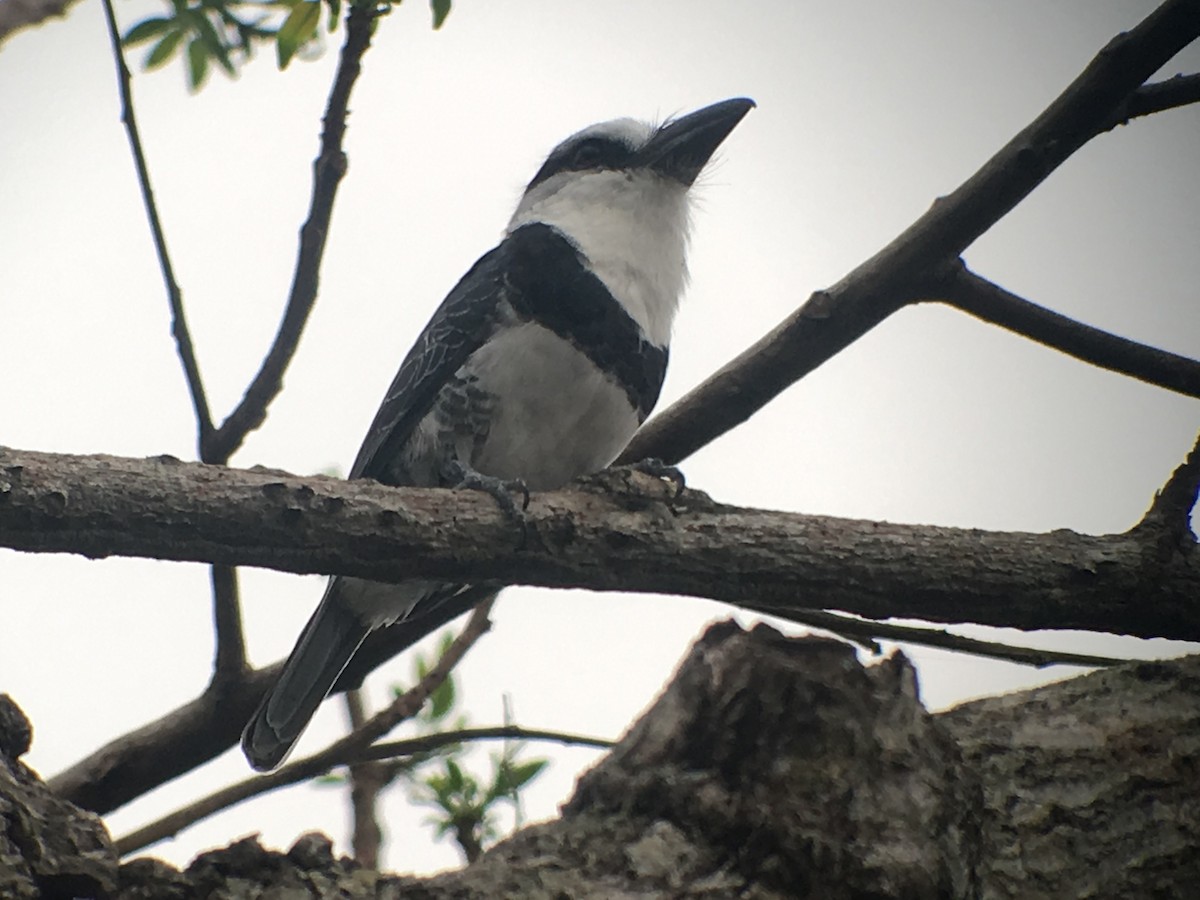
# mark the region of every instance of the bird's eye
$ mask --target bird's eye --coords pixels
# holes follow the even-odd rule
[[[577,146],[571,154],[571,167],[577,169],[593,168],[600,165],[604,155],[602,146],[598,141],[588,140]]]

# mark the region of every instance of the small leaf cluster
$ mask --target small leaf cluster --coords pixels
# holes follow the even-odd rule
[[[491,772],[482,780],[463,766],[464,747],[460,744],[447,746],[410,775],[410,796],[413,802],[432,808],[433,812],[425,821],[433,827],[437,838],[451,836],[459,843],[469,863],[477,857],[485,845],[500,837],[499,810],[506,803],[519,812],[520,791],[536,778],[549,763],[546,759],[519,759],[525,748],[523,741],[506,742],[502,752],[489,754]],[[458,715],[451,726],[448,722],[457,698],[452,676],[435,692],[419,718],[421,725],[428,729],[461,729],[467,726],[466,716]],[[418,680],[426,675],[432,665],[419,655],[415,664],[415,673]],[[450,646],[451,638],[445,635],[438,656]]]
[[[327,32],[336,32],[341,13],[342,0],[168,0],[165,14],[144,18],[127,30],[122,39],[125,47],[151,44],[143,62],[143,70],[150,71],[160,68],[181,54],[186,62],[185,72],[189,89],[196,91],[203,86],[214,65],[233,78],[259,45],[274,44],[279,69],[285,69],[296,55],[319,56],[322,6],[327,8]],[[430,0],[434,30],[440,28],[451,11],[451,0]],[[386,0],[378,4],[371,0],[350,0],[375,5],[384,13],[402,0]]]
[[[500,809],[507,804],[520,815],[520,791],[536,778],[548,764],[547,759],[520,759],[526,747],[522,741],[508,741],[502,752],[490,754],[490,774],[482,780],[464,766],[466,749],[462,743],[446,744],[434,750],[392,763],[388,777],[389,784],[404,781],[409,787],[410,797],[415,803],[432,808],[433,812],[426,820],[433,828],[438,839],[450,835],[458,842],[469,862],[473,861],[487,844],[500,837]],[[468,718],[456,710],[458,695],[455,679],[452,673],[437,688],[413,720],[419,735],[459,731],[468,727]],[[437,652],[431,658],[419,653],[414,659],[413,684],[422,681],[453,642],[453,635],[448,632],[442,635]],[[315,780],[321,785],[346,785],[347,777],[339,773],[325,775]],[[397,697],[405,693],[405,686],[392,685],[392,693]]]

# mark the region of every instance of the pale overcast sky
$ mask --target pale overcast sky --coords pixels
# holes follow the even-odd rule
[[[654,119],[740,94],[758,101],[705,179],[695,222],[691,288],[678,321],[662,405],[676,399],[798,306],[880,248],[1037,114],[1115,33],[1136,23],[1153,4],[1121,2],[920,3],[459,1],[442,31],[431,33],[427,4],[410,0],[382,22],[351,104],[348,175],[338,199],[318,303],[282,395],[234,461],[306,473],[349,464],[397,363],[446,290],[498,238],[521,188],[556,141],[594,121],[625,115]],[[812,513],[1005,530],[1111,532],[1128,528],[1191,446],[1200,423],[1199,403],[1082,364],[944,308],[906,309],[682,467],[690,483],[724,501]],[[61,21],[13,36],[0,50],[0,386],[0,444],[38,450],[194,457],[194,425],[119,114],[113,67],[99,3],[86,2]],[[319,58],[279,73],[265,52],[233,83],[218,73],[198,96],[188,96],[178,64],[134,81],[147,155],[215,416],[235,404],[274,333],[287,289],[339,33]],[[1199,357],[1200,222],[1200,107],[1144,119],[1095,140],[966,254],[975,270],[1048,307],[1173,352]],[[33,718],[36,742],[26,761],[46,775],[198,694],[210,673],[209,587],[205,566],[0,553],[0,683]],[[458,671],[474,722],[498,723],[506,691],[522,724],[616,736],[651,699],[705,623],[733,613],[719,604],[675,598],[511,590],[499,606],[494,628]],[[280,848],[309,828],[345,838],[346,809],[338,791],[303,786],[244,804],[152,851],[175,862],[257,830]],[[286,653],[321,592],[321,579],[243,570],[242,585],[252,661],[262,665]],[[933,706],[1072,674],[1065,668],[1041,672],[914,648],[925,698]],[[110,817],[117,835],[249,771],[234,751]],[[424,871],[456,863],[453,846],[433,843],[399,792],[388,800],[389,868]],[[556,761],[528,796],[531,817],[551,816],[594,753],[532,746]],[[1129,655],[1178,655],[1188,645],[1048,633],[1039,644]],[[342,727],[341,704],[327,703],[300,748],[311,751]],[[378,699],[411,669],[403,656],[371,683]],[[121,0],[117,12],[126,27],[160,5]],[[1200,69],[1194,47],[1162,74]],[[1013,640],[1010,632],[972,628],[971,633]]]

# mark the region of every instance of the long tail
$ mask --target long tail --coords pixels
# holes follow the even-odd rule
[[[335,578],[286,661],[277,681],[266,694],[242,734],[242,748],[249,762],[257,771],[273,770],[285,759],[341,673],[368,633],[370,627],[358,619],[345,605],[334,600]]]

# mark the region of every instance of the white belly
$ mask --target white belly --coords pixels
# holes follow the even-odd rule
[[[502,330],[474,355],[467,368],[478,378],[478,388],[495,398],[485,439],[474,448],[468,463],[479,472],[505,479],[522,478],[533,491],[557,488],[579,476],[603,469],[624,449],[640,423],[625,392],[573,346],[540,325],[525,323]]]

